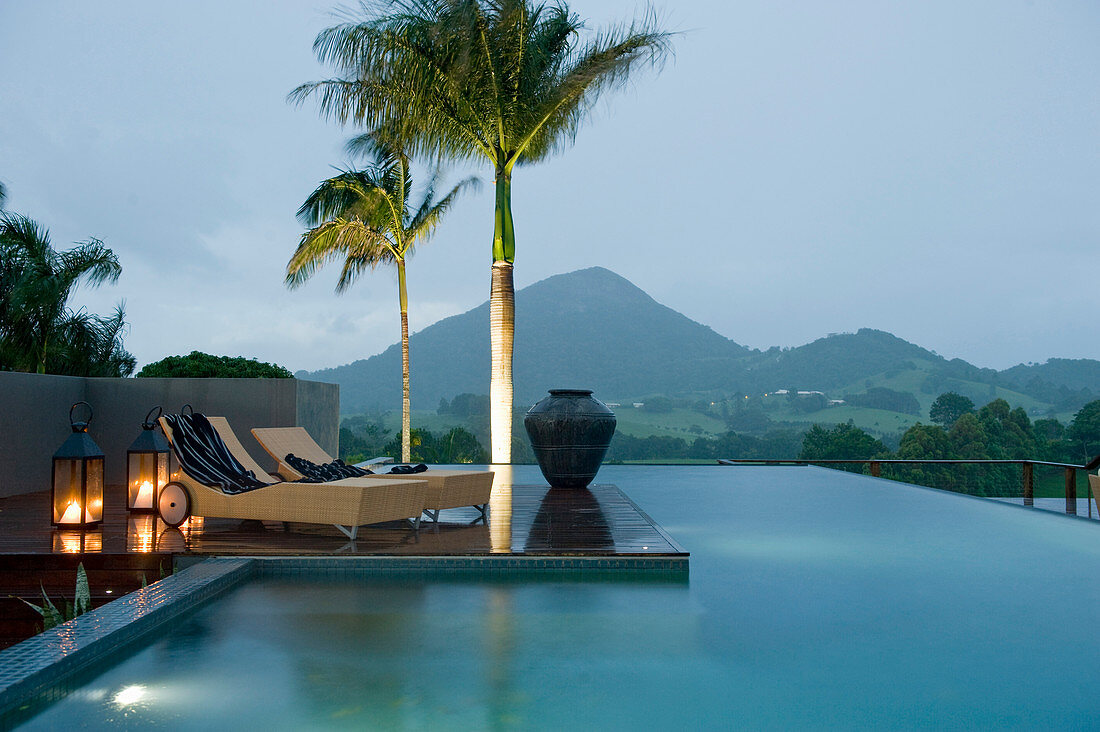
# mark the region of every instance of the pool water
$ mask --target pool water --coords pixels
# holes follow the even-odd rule
[[[1092,692],[1100,681],[1100,641],[1091,630],[1100,599],[1100,526],[1083,520],[817,468],[793,467],[607,467],[598,480],[616,483],[692,554],[690,581],[600,578],[593,580],[407,578],[381,580],[265,579],[246,584],[189,616],[28,721],[25,728],[112,727],[319,729],[810,728],[1080,728],[1093,726]],[[536,482],[538,469],[516,468],[514,483]]]

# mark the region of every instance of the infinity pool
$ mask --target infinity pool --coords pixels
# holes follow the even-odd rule
[[[808,728],[1084,728],[1096,724],[1091,702],[1100,681],[1100,639],[1092,631],[1100,601],[1100,526],[1083,520],[828,470],[804,467],[608,467],[598,480],[616,483],[692,554],[690,581],[600,578],[595,580],[409,578],[344,582],[320,578],[262,579],[240,587],[174,625],[27,722],[25,728],[105,727],[321,729]],[[538,482],[537,468],[515,468],[515,483]]]

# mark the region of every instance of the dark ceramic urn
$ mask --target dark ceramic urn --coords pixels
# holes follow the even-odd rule
[[[537,403],[526,414],[524,424],[543,475],[552,487],[584,488],[594,479],[608,448],[616,426],[616,416],[606,405],[591,396],[592,390],[566,389],[551,389],[548,396]]]

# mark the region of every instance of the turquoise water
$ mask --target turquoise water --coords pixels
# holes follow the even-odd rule
[[[340,582],[271,579],[248,584],[196,613],[30,720],[26,729],[55,729],[73,723],[91,727],[327,729],[800,728],[1086,728],[1096,725],[1090,701],[1100,681],[1100,640],[1092,631],[1100,597],[1100,525],[1057,515],[810,467],[660,467],[607,466],[598,480],[618,484],[692,554],[690,582],[649,581],[431,580]],[[514,483],[537,482],[537,468],[517,468]]]

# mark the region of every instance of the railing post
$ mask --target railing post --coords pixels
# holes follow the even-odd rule
[[[876,461],[870,461],[870,472],[871,476],[876,477],[880,477],[880,463]]]
[[[1076,468],[1064,468],[1065,483],[1066,513],[1070,515],[1076,515],[1077,511],[1076,480]]]
[[[1025,461],[1022,465],[1022,478],[1023,498],[1025,506],[1034,506],[1033,489],[1033,467],[1032,463]]]

